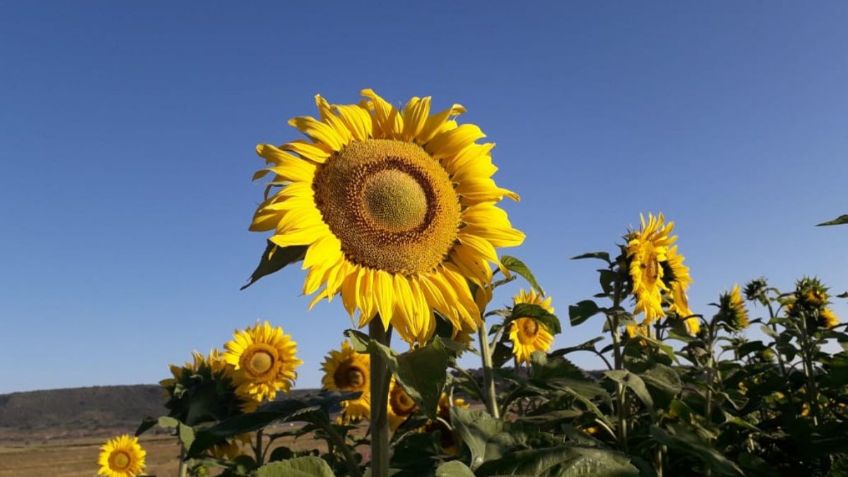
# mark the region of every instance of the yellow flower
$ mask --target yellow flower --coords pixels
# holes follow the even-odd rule
[[[633,283],[633,292],[636,298],[636,305],[634,313],[644,313],[646,322],[649,324],[665,315],[662,305],[663,292],[669,290],[663,280],[664,272],[663,262],[668,260],[669,247],[676,241],[677,237],[671,235],[674,225],[672,221],[666,224],[663,214],[656,216],[649,214],[647,222],[641,215],[641,231],[630,233],[627,245],[627,255],[630,260],[629,272]],[[680,263],[682,267],[682,258]]]
[[[276,191],[259,206],[250,228],[254,231],[274,231],[269,241],[277,247],[305,246],[303,268],[308,270],[303,293],[316,294],[311,305],[339,294],[351,317],[358,311],[360,328],[378,315],[387,330],[390,323],[408,343],[425,342],[435,332],[434,310],[449,320],[455,329],[478,328],[481,317],[465,279],[481,286],[491,282],[491,264],[501,265],[495,248],[521,245],[525,235],[512,227],[506,213],[496,205],[504,196],[518,201],[517,194],[497,186],[492,177],[496,169],[491,159],[492,143],[477,144],[485,136],[475,124],[459,124],[452,119],[466,110],[459,104],[431,115],[431,97],[414,97],[402,108],[396,108],[368,88],[361,104],[332,105],[320,96],[315,96],[320,118],[296,117],[288,123],[303,132],[310,140],[296,140],[280,146],[260,145],[256,150],[270,166],[258,172],[256,178],[271,173]]]
[[[132,437],[125,434],[107,441],[101,448],[98,461],[99,465],[98,475],[108,477],[135,477],[141,474],[144,470],[146,453],[139,443],[137,437]]]
[[[639,346],[647,346],[648,342],[642,338],[651,336],[649,325],[645,324],[626,324],[625,329],[626,335],[628,339],[634,340],[638,339]]]
[[[226,460],[232,460],[242,454],[242,446],[250,445],[251,441],[251,434],[246,433],[235,436],[221,443],[214,446],[210,449],[210,454],[217,459]]]
[[[510,324],[509,337],[512,343],[513,352],[518,364],[529,363],[533,352],[538,351],[545,352],[550,349],[553,342],[553,337],[546,327],[532,318],[522,317],[515,320]],[[537,305],[552,314],[555,310],[551,305],[551,297],[544,298],[533,290],[527,292],[521,289],[514,299],[514,304],[527,303]]]
[[[388,417],[390,428],[394,431],[405,421],[418,410],[417,404],[412,397],[408,395],[401,385],[393,379],[391,380],[388,398]]]
[[[457,455],[459,450],[452,429],[449,425],[451,421],[450,411],[452,407],[467,409],[469,405],[463,398],[453,398],[453,403],[447,393],[443,393],[440,398],[437,409],[437,419],[428,421],[424,428],[424,432],[431,432],[440,431],[440,442],[443,452],[449,455]]]
[[[742,296],[740,286],[736,283],[729,294],[725,294],[721,297],[720,304],[722,310],[729,319],[729,323],[734,329],[739,330],[746,329],[749,325],[748,313]]]
[[[232,340],[226,343],[224,358],[225,362],[233,366],[235,370],[234,380],[236,387],[236,394],[245,402],[244,409],[248,411],[255,410],[260,402],[274,399],[278,390],[288,392],[297,376],[295,369],[303,363],[296,356],[296,343],[279,327],[273,327],[266,321],[243,330],[236,330]]]
[[[346,400],[341,403],[342,409],[342,422],[346,423],[370,417],[370,355],[362,353],[357,353],[348,342],[344,340],[340,350],[332,350],[326,357],[322,367],[324,374],[322,380],[323,387],[328,390],[335,391],[362,392],[360,396],[354,399]]]
[[[828,329],[836,327],[840,323],[839,319],[833,311],[829,308],[824,308],[820,313],[819,317],[820,325],[821,326]]]

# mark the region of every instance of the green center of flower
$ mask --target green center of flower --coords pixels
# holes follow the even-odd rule
[[[267,373],[273,365],[274,361],[274,357],[268,352],[263,350],[255,352],[250,358],[249,363],[249,369],[253,374],[260,375]]]
[[[124,451],[120,450],[112,453],[109,460],[112,470],[122,471],[127,469],[131,463],[131,459],[128,453]]]
[[[404,171],[396,169],[385,169],[377,172],[366,180],[362,191],[365,211],[376,226],[390,232],[401,232],[415,228],[423,222],[426,216],[428,205],[426,194],[420,183],[413,177]]]

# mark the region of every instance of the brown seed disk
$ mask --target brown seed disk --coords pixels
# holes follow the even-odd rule
[[[359,265],[394,273],[411,274],[431,271],[443,261],[456,241],[460,220],[460,207],[459,200],[447,173],[437,161],[415,144],[391,140],[369,140],[352,143],[334,155],[318,169],[313,183],[316,205],[333,233],[341,242],[341,248],[348,260]]]

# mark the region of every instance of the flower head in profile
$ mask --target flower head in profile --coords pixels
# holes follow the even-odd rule
[[[656,216],[649,214],[647,221],[643,215],[641,221],[641,230],[628,233],[626,251],[629,261],[629,272],[633,287],[633,292],[636,299],[636,305],[634,313],[644,313],[646,323],[649,324],[665,315],[663,308],[663,293],[670,290],[664,278],[670,248],[677,238],[671,235],[674,227],[673,222],[666,223],[663,214]],[[682,274],[685,269],[685,278],[688,278],[688,268],[682,266],[682,256],[679,261],[681,277],[679,284],[684,278]]]
[[[749,321],[748,312],[743,299],[739,284],[735,284],[730,292],[721,295],[719,305],[721,313],[725,322],[735,330],[739,331],[749,327]]]
[[[332,350],[326,357],[322,365],[323,373],[322,384],[325,389],[332,391],[360,392],[359,397],[341,402],[342,410],[341,420],[346,423],[353,422],[369,417],[370,409],[370,358],[368,354],[356,352],[348,342],[344,340],[340,350]]]
[[[390,324],[409,343],[424,343],[435,333],[434,311],[449,320],[455,329],[477,329],[481,322],[479,310],[467,282],[482,286],[490,282],[493,264],[501,266],[496,248],[521,245],[525,234],[513,228],[505,212],[496,205],[506,196],[517,201],[518,195],[497,186],[492,177],[496,170],[491,157],[492,143],[477,143],[485,136],[476,124],[460,124],[454,119],[466,110],[458,103],[440,112],[431,112],[431,97],[412,97],[403,108],[397,108],[369,89],[362,90],[363,102],[337,106],[316,95],[317,117],[296,117],[289,122],[309,139],[292,141],[279,147],[267,144],[256,147],[269,166],[256,174],[256,178],[271,174],[273,192],[257,209],[250,229],[254,231],[272,231],[270,255],[291,246],[303,248],[303,268],[308,270],[303,292],[314,295],[313,303],[339,295],[351,317],[358,313],[360,328],[378,316],[387,330]]]
[[[107,477],[135,477],[140,475],[144,471],[146,453],[139,443],[137,437],[132,437],[128,435],[122,435],[107,441],[101,448],[98,461],[99,467],[97,475]]]
[[[531,317],[520,317],[509,323],[509,338],[512,343],[513,353],[518,364],[529,363],[534,351],[547,352],[553,343],[553,336],[544,324]],[[533,290],[529,291],[520,290],[513,300],[515,305],[523,303],[538,305],[549,313],[553,313],[554,309],[551,304],[551,297],[544,298]]]
[[[254,410],[262,401],[274,399],[278,391],[288,392],[297,376],[295,369],[303,363],[296,356],[296,344],[289,335],[285,334],[281,327],[274,327],[266,321],[243,330],[236,330],[231,341],[226,343],[225,348],[224,361],[233,366],[237,394],[245,403],[243,408],[247,411]]]
[[[805,277],[800,280],[796,283],[795,298],[795,304],[800,310],[808,311],[819,310],[826,306],[830,303],[829,298],[828,288],[824,286],[822,282],[817,278]]]
[[[232,437],[222,442],[211,447],[209,451],[212,457],[224,460],[232,460],[244,453],[244,449],[250,445],[252,437],[250,433],[244,433]]]
[[[177,385],[192,376],[207,373],[219,377],[224,376],[231,377],[232,369],[223,359],[223,353],[217,349],[212,349],[208,355],[204,355],[196,351],[192,351],[192,360],[181,366],[171,365],[169,367],[172,377],[167,379],[161,380],[159,384],[163,387],[168,396],[173,396]]]
[[[625,333],[626,337],[630,340],[636,341],[640,346],[647,346],[648,342],[644,338],[651,336],[650,326],[646,324],[638,324],[633,323],[625,325]]]
[[[437,418],[434,420],[429,420],[424,427],[424,431],[430,433],[438,431],[440,434],[440,442],[443,452],[449,455],[457,455],[459,450],[454,436],[451,419],[451,408],[467,409],[470,406],[464,399],[456,397],[453,398],[444,392],[440,398],[437,409]]]
[[[839,325],[840,321],[837,315],[829,308],[824,308],[819,315],[819,326],[829,329],[831,329]]]

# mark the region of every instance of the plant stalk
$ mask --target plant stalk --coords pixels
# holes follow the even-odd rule
[[[480,344],[480,349],[482,361],[484,386],[483,387],[485,402],[488,411],[494,418],[500,418],[500,415],[497,403],[496,392],[493,370],[492,353],[488,339],[486,335],[486,327],[484,321],[478,330],[478,337]]]
[[[371,353],[370,361],[371,381],[371,477],[389,477],[389,425],[387,411],[390,377],[387,363],[379,353]],[[378,314],[371,321],[369,327],[370,338],[375,341],[386,346],[390,345],[391,330],[385,330]]]
[[[178,475],[180,477],[187,477],[188,466],[186,460],[186,451],[185,446],[181,443],[180,450],[180,455]]]

